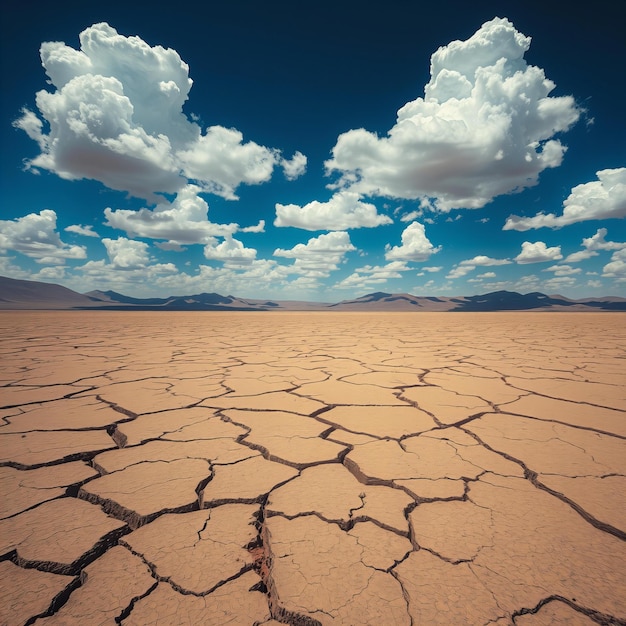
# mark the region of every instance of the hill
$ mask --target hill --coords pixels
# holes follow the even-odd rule
[[[205,311],[372,311],[403,312],[410,311],[452,312],[473,311],[626,311],[626,298],[612,296],[574,300],[558,295],[547,295],[537,292],[525,294],[509,291],[498,291],[480,295],[453,297],[416,296],[411,294],[376,292],[357,298],[333,303],[248,299],[230,295],[226,296],[216,293],[207,293],[161,298],[135,298],[113,291],[96,290],[81,294],[60,285],[0,277],[0,309],[75,309]]]

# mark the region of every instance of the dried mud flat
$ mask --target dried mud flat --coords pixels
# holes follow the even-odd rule
[[[0,624],[71,625],[227,624],[362,625],[470,625],[626,624],[626,316],[619,314],[502,313],[468,314],[1,312],[0,317],[1,398],[0,405]]]

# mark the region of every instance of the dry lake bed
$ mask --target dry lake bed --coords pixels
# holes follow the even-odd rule
[[[272,625],[475,625],[626,624],[626,315],[619,313],[252,313],[0,312],[0,625]]]

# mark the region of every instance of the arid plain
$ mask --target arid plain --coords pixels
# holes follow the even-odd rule
[[[0,316],[1,399],[0,404],[0,625],[254,625],[473,625],[626,624],[626,315],[619,313],[204,313],[1,311]]]

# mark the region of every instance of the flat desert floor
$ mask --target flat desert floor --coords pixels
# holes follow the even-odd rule
[[[272,625],[475,625],[626,624],[626,315],[617,313],[414,313],[249,313],[19,312],[0,313],[0,508],[0,623],[10,625]]]

